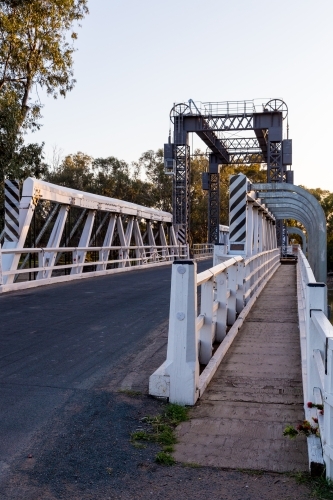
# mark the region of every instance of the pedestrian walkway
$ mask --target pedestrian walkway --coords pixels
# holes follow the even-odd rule
[[[174,456],[177,461],[227,468],[264,470],[280,472],[297,470],[308,471],[306,439],[302,436],[293,441],[283,436],[283,431],[287,424],[295,424],[304,419],[301,368],[301,360],[298,321],[296,282],[296,266],[282,265],[268,283],[253,307],[212,381],[201,399],[190,412],[190,420],[178,426],[178,442]]]

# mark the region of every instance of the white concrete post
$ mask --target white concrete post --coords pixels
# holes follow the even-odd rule
[[[327,344],[327,373],[325,377],[324,398],[323,396],[324,406],[324,420],[325,440],[322,436],[322,442],[324,450],[324,457],[326,468],[326,477],[332,480],[333,478],[333,339],[329,337]]]
[[[171,290],[169,322],[167,360],[152,374],[149,380],[149,394],[162,397],[169,397],[169,402],[184,405],[194,405],[199,395],[198,387],[199,377],[198,342],[198,336],[196,332],[197,304],[197,287],[196,283],[197,267],[195,261],[175,261],[172,266]]]
[[[263,250],[264,252],[263,241],[263,213],[262,209],[259,209],[258,222],[258,253],[261,253]]]
[[[244,295],[247,293],[250,288],[251,284],[251,282],[248,278],[251,272],[251,263],[246,263],[248,264],[244,265],[244,280],[246,280],[244,286]],[[250,296],[247,296],[244,300],[244,305],[246,305],[250,299]]]
[[[227,325],[233,325],[236,320],[236,294],[238,286],[237,283],[237,275],[238,269],[236,264],[231,265],[233,266],[228,267],[227,271],[228,281],[228,288],[230,292],[230,295],[228,299],[227,318]]]
[[[213,254],[213,266],[219,265],[220,264],[226,260],[230,259],[230,255],[226,255],[226,246],[223,244],[216,244],[214,245]]]
[[[244,286],[245,268],[244,261],[242,261],[237,263],[237,281],[236,302],[236,309],[237,313],[240,313],[244,307]]]
[[[215,334],[213,320],[213,313],[214,291],[214,283],[212,278],[201,285],[201,307],[200,314],[205,316],[204,323],[200,331],[200,336],[199,334],[200,341],[199,362],[202,364],[207,365],[210,360],[212,356],[213,344],[213,337]]]
[[[254,241],[253,254],[257,254],[258,252],[259,243],[258,238],[258,224],[259,212],[258,207],[254,207],[254,211],[253,218],[254,216],[253,227]]]
[[[307,350],[306,354],[307,358],[307,388],[308,392],[307,397],[308,401],[313,401],[313,391],[314,387],[320,387],[321,383],[315,364],[313,352],[316,349],[322,350],[322,341],[313,324],[311,318],[311,314],[312,310],[318,310],[325,311],[325,293],[326,285],[323,283],[313,282],[315,283],[308,283],[306,287],[306,336]]]
[[[218,342],[222,342],[226,335],[227,313],[227,278],[225,270],[217,276],[216,281],[216,299],[219,304],[216,314],[216,339]]]
[[[250,257],[253,253],[253,226],[254,228],[253,221],[253,202],[251,202],[247,201],[246,206],[247,215],[246,218],[246,234],[245,251],[245,255]]]

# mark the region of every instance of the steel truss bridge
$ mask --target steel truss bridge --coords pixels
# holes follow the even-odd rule
[[[303,224],[307,235],[307,257],[299,248],[291,248],[290,252],[297,257],[297,296],[299,328],[302,353],[302,373],[305,415],[307,419],[317,418],[321,437],[313,435],[308,441],[309,465],[326,466],[326,476],[333,480],[333,328],[327,318],[326,257],[326,222],[324,212],[316,199],[303,189],[288,182],[286,166],[290,160],[282,136],[283,109],[277,109],[277,102],[257,113],[246,101],[241,111],[239,103],[224,105],[210,103],[202,109],[190,102],[188,107],[173,111],[176,141],[167,146],[176,153],[171,160],[176,171],[174,180],[176,215],[118,200],[82,192],[30,178],[26,180],[21,193],[18,184],[12,181],[6,182],[4,243],[0,250],[0,300],[9,292],[65,281],[168,265],[172,267],[168,340],[166,360],[149,378],[149,391],[152,396],[168,397],[171,402],[192,405],[203,395],[254,304],[268,282],[280,268],[281,254],[277,239],[277,220],[295,219]],[[190,258],[186,237],[187,226],[179,223],[177,217],[188,215],[189,207],[184,205],[181,193],[187,196],[189,165],[189,147],[186,142],[188,131],[194,129],[212,145],[209,176],[218,175],[218,167],[240,154],[262,154],[268,165],[269,183],[255,184],[243,174],[231,176],[229,191],[229,228],[222,227],[223,241],[215,245],[213,266],[197,274],[196,262]],[[256,138],[227,138],[223,134],[230,130],[255,131]],[[305,401],[313,401],[324,408],[324,415],[308,411]],[[278,167],[272,160],[274,147],[279,149]],[[200,311],[198,310],[197,291],[199,285],[201,289]],[[181,244],[181,229],[185,227],[185,241]],[[185,187],[180,181],[182,167]]]

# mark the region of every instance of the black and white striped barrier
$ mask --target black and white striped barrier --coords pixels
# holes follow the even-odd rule
[[[16,180],[5,180],[5,227],[4,242],[18,242],[19,236],[19,211],[20,195],[19,182]]]
[[[247,257],[261,252],[270,250],[277,247],[275,222],[275,218],[261,201],[251,187],[251,183],[244,174],[238,174],[230,177],[229,202],[229,244],[228,255],[242,255]]]

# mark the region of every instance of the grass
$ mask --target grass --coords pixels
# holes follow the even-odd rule
[[[324,476],[316,477],[312,477],[307,473],[299,472],[291,475],[294,477],[298,483],[302,484],[306,484],[310,487],[312,496],[319,500],[333,500],[333,481],[327,480]]]
[[[175,461],[171,454],[174,450],[174,444],[176,443],[175,428],[181,422],[188,420],[188,409],[182,406],[175,404],[167,404],[162,414],[155,416],[148,416],[143,419],[144,422],[149,425],[149,429],[147,431],[143,430],[137,431],[131,434],[131,441],[134,446],[138,447],[142,447],[144,442],[150,442],[157,443],[162,447],[162,451],[156,454],[155,461],[158,463],[164,465],[173,465]]]
[[[156,454],[155,460],[156,462],[162,465],[168,465],[166,466],[174,465],[175,463],[175,459],[170,454],[163,451],[160,452]]]

